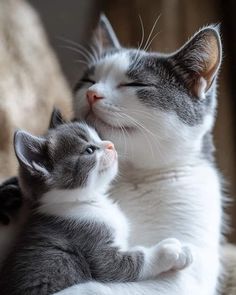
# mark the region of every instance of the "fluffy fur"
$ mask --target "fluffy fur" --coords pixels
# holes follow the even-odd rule
[[[117,45],[117,38],[113,43],[110,27],[105,25],[107,20],[103,19],[97,36],[101,54],[96,64],[92,64],[76,87],[75,109],[77,119],[85,119],[91,124],[96,127],[102,138],[110,138],[116,145],[121,158],[121,175],[111,192],[112,198],[119,201],[120,205],[131,221],[132,227],[130,240],[132,244],[139,244],[150,246],[156,239],[160,241],[169,237],[174,237],[190,246],[194,253],[194,262],[190,267],[178,273],[166,273],[154,280],[123,284],[103,284],[92,282],[72,287],[59,293],[61,295],[71,294],[97,295],[190,295],[216,295],[221,266],[219,259],[222,218],[222,205],[221,180],[213,161],[213,146],[210,135],[214,124],[216,104],[216,79],[221,60],[221,43],[218,29],[212,26],[204,28],[194,36],[177,52],[167,55],[156,53],[148,53],[140,50],[124,49]],[[88,90],[92,90],[101,98],[91,105],[86,98]],[[101,30],[106,37],[101,40]],[[110,48],[105,48],[108,39]]]
[[[128,249],[127,241],[128,235],[128,222],[118,206],[111,201],[106,195],[107,190],[117,171],[117,155],[112,143],[106,141],[102,141],[94,130],[83,123],[73,123],[62,125],[61,115],[55,110],[50,124],[54,127],[58,121],[60,126],[50,130],[45,137],[36,137],[22,131],[16,132],[14,142],[16,154],[20,164],[20,182],[24,196],[31,202],[31,212],[30,217],[13,250],[4,263],[0,277],[0,287],[2,295],[48,295],[72,285],[89,281],[93,279],[102,282],[126,282],[153,278],[164,272],[180,270],[191,264],[192,256],[189,247],[183,246],[177,239],[167,239],[149,248],[140,247],[132,250]]]

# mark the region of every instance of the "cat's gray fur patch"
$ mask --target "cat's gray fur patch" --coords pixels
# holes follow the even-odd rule
[[[209,91],[205,99],[201,100],[191,95],[186,87],[184,87],[184,82],[181,74],[176,71],[168,57],[157,53],[147,53],[135,51],[130,52],[130,66],[127,73],[128,78],[134,81],[139,81],[144,83],[151,84],[149,88],[144,87],[141,89],[137,89],[137,96],[140,100],[143,103],[150,107],[159,109],[163,111],[172,112],[176,113],[182,122],[191,126],[197,125],[202,123],[205,115],[214,112],[215,101],[213,91]]]

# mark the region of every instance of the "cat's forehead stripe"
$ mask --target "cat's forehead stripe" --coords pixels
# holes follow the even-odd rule
[[[124,75],[127,70],[128,70],[130,61],[129,59],[129,55],[127,51],[123,51],[109,55],[107,55],[98,63],[97,70],[100,73],[104,75],[109,75],[114,76],[118,73],[123,73]]]

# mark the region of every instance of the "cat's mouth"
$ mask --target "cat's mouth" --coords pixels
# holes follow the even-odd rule
[[[115,125],[109,122],[108,123],[104,116],[103,118],[102,118],[91,109],[88,112],[85,117],[86,122],[87,122],[96,128],[102,127],[107,129],[111,129],[114,131],[118,131],[120,132],[125,130],[127,132],[133,132],[137,129],[135,127],[131,126],[124,126],[123,124],[117,125]]]

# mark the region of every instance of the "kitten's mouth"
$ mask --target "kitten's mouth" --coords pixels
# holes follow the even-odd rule
[[[117,165],[117,153],[116,151],[111,155],[109,155],[105,157],[102,159],[102,163],[99,164],[102,166],[99,170],[99,174],[101,174],[108,171],[109,170],[113,168],[114,168],[115,165]]]
[[[120,131],[124,130],[127,132],[132,132],[136,130],[136,128],[131,126],[124,126],[122,123],[120,126],[114,125],[111,124],[106,121],[96,114],[95,114],[93,110],[91,108],[85,117],[85,119],[87,122],[95,127],[100,127],[100,126],[104,127],[108,129],[112,129],[113,131],[115,130],[120,132]]]

